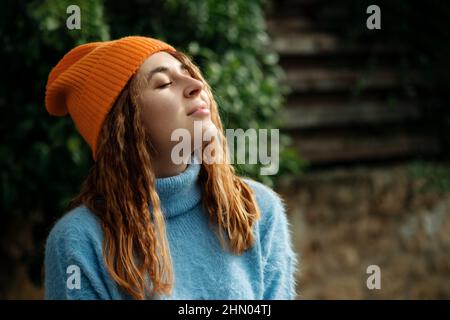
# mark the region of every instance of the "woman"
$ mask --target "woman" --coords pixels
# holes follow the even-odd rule
[[[295,295],[296,256],[292,249],[290,231],[282,200],[274,191],[255,181],[238,177],[230,164],[222,159],[228,159],[227,145],[217,107],[210,88],[198,69],[186,55],[160,40],[137,36],[131,36],[112,41],[90,43],[76,47],[66,54],[50,73],[46,90],[46,108],[50,114],[60,116],[70,114],[78,131],[90,146],[95,163],[89,173],[78,196],[71,201],[68,212],[54,225],[47,239],[45,261],[45,296],[50,299],[294,299]],[[181,128],[192,134],[193,154],[184,154],[184,162],[174,162],[171,157],[176,141],[172,141],[171,134]],[[213,159],[221,161],[203,161],[204,154],[195,149],[194,132],[195,123],[201,124],[202,133],[214,137],[200,146],[213,146]]]

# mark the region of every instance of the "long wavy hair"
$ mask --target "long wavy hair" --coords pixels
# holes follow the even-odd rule
[[[68,210],[83,204],[99,218],[104,233],[103,250],[105,264],[111,276],[123,290],[135,299],[148,299],[162,294],[170,295],[173,287],[173,272],[163,213],[155,186],[156,179],[152,165],[152,144],[141,122],[141,108],[137,102],[137,97],[141,91],[143,83],[133,76],[127,84],[115,102],[104,123],[99,136],[96,160],[82,186],[79,194],[70,201]],[[249,186],[238,176],[228,160],[228,148],[217,106],[210,87],[203,77],[199,69],[186,54],[178,51],[164,50],[187,66],[192,77],[202,81],[210,100],[211,118],[218,131],[218,139],[213,139],[208,143],[215,143],[214,150],[219,150],[222,154],[221,162],[212,164],[202,161],[199,177],[202,193],[202,205],[212,228],[217,235],[223,248],[236,254],[240,254],[254,245],[253,225],[260,217],[260,212],[253,193]]]

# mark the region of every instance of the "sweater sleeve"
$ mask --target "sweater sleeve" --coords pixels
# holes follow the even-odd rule
[[[61,219],[52,229],[47,239],[45,254],[45,298],[53,300],[90,300],[109,299],[108,291],[104,281],[98,259],[98,246],[102,247],[92,230],[95,226],[92,225],[92,220],[88,221],[70,213]]]
[[[296,298],[296,289],[297,257],[292,245],[291,228],[286,215],[285,206],[282,199],[273,191],[269,189],[270,200],[265,213],[267,219],[265,231],[262,235],[263,271],[264,275],[264,288],[263,299],[268,300],[291,300]]]

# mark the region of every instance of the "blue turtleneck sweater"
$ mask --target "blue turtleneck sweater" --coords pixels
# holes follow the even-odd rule
[[[271,189],[258,182],[248,179],[243,179],[254,191],[261,213],[261,219],[254,225],[255,245],[240,255],[235,255],[223,249],[217,236],[209,226],[207,217],[201,203],[202,194],[198,179],[201,164],[190,164],[185,171],[176,176],[157,179],[156,186],[166,220],[166,228],[170,249],[174,274],[173,295],[157,297],[162,300],[169,299],[191,300],[204,299],[218,300],[233,299],[294,299],[296,295],[295,274],[297,270],[297,257],[292,247],[290,225],[287,219],[283,200]],[[80,206],[65,214],[54,226],[47,239],[45,257],[45,299],[130,299],[110,277],[103,259],[102,248],[103,234],[98,218],[84,206]]]

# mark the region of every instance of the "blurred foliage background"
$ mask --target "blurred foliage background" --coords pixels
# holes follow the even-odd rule
[[[2,231],[2,275],[7,275],[15,266],[8,262],[8,238],[11,220],[21,218],[32,225],[33,242],[37,247],[19,258],[28,266],[32,278],[38,285],[41,280],[41,269],[45,239],[52,222],[64,212],[69,199],[75,195],[93,162],[87,145],[76,131],[70,117],[52,117],[47,114],[44,103],[46,80],[51,69],[65,53],[75,46],[87,42],[114,39],[129,35],[145,35],[166,41],[190,56],[203,72],[213,91],[221,110],[224,128],[279,128],[275,114],[282,105],[289,88],[280,84],[283,73],[281,68],[277,65],[278,57],[270,48],[263,15],[264,0],[243,0],[223,1],[201,0],[190,1],[174,0],[142,0],[120,1],[70,0],[21,1],[10,0],[2,2],[0,17],[0,28],[2,72],[2,85],[0,89],[1,129],[2,142],[0,148],[1,182],[0,186]],[[300,173],[303,164],[298,154],[288,147],[289,137],[281,135],[280,175]],[[277,176],[259,176],[260,165],[242,165],[237,167],[239,174],[251,176],[270,185],[275,184]],[[81,8],[81,29],[67,30],[66,21],[70,14],[66,12],[67,7],[74,4]],[[0,280],[1,288],[9,280],[2,276]]]

